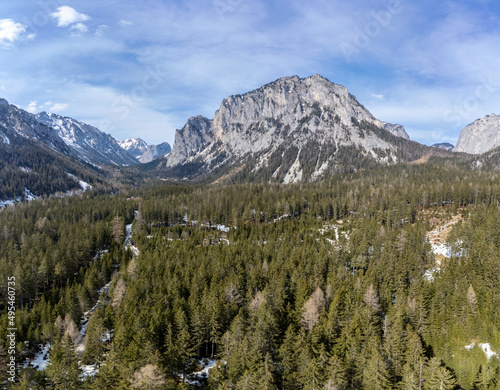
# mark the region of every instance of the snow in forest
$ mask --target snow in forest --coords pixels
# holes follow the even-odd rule
[[[39,370],[45,370],[50,360],[49,361],[48,354],[50,349],[50,345],[51,344],[47,343],[45,344],[41,344],[39,345],[40,351],[36,353],[32,361],[28,359],[23,363],[23,367],[27,368],[27,367],[31,365],[34,369]]]
[[[495,356],[498,357],[498,356],[497,352],[493,351],[490,344],[488,343],[481,343],[475,344],[477,343],[473,343],[464,347],[466,348],[464,349],[470,350],[474,348],[476,346],[483,350],[488,360]]]

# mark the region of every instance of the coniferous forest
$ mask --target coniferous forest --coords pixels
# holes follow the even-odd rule
[[[0,210],[0,341],[1,382],[9,389],[338,389],[500,389],[500,177],[497,171],[477,170],[446,160],[431,159],[428,164],[395,166],[336,176],[321,182],[284,185],[270,183],[182,185],[174,183],[123,189],[111,195],[97,189],[74,197],[45,199]],[[15,308],[17,383],[7,381],[9,311],[7,307],[8,279],[16,280]]]

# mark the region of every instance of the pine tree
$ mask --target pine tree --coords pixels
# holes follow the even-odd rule
[[[380,352],[375,341],[373,340],[369,340],[369,357],[366,363],[366,367],[364,368],[362,378],[363,384],[363,388],[367,390],[382,390],[391,388],[391,384],[390,375],[387,368],[387,365],[383,356]]]
[[[426,374],[425,387],[423,387],[427,390],[449,390],[454,389],[456,385],[456,381],[452,374],[446,367],[442,366],[438,358],[434,357],[429,361]]]
[[[80,378],[81,371],[78,366],[76,351],[70,336],[66,335],[61,341],[57,341],[52,347],[49,354],[50,360],[46,370],[50,380],[53,384],[55,390],[74,390],[79,389],[81,385]]]
[[[348,383],[347,371],[344,364],[337,355],[333,355],[330,359],[326,374],[327,378],[324,388],[324,390],[342,390],[347,389]]]

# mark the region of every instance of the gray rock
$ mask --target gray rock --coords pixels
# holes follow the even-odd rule
[[[500,146],[500,115],[491,114],[484,117],[473,122],[467,126],[461,131],[457,144],[453,150],[457,152],[463,152],[473,154],[482,154]]]
[[[304,79],[295,76],[282,78],[243,95],[235,95],[223,100],[212,121],[200,116],[189,119],[186,125],[176,132],[174,145],[171,153],[167,157],[166,166],[173,167],[192,162],[203,164],[203,174],[251,155],[256,159],[254,171],[269,164],[267,160],[278,150],[294,148],[298,150],[295,163],[285,169],[289,171],[284,179],[285,183],[302,180],[301,153],[310,153],[304,149],[313,141],[320,146],[325,144],[334,145],[329,151],[344,146],[359,148],[365,154],[382,163],[388,163],[389,159],[396,161],[396,147],[378,132],[387,132],[405,139],[409,138],[402,126],[382,122],[372,116],[345,87],[333,83],[318,74]],[[316,167],[312,174],[313,178],[320,178],[329,162],[335,159],[333,155],[327,157],[327,161]],[[367,124],[372,125],[372,130],[361,128]]]

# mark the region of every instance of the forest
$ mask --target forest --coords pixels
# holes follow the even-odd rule
[[[343,389],[500,389],[500,177],[498,171],[478,170],[445,159],[433,158],[426,164],[393,166],[334,176],[321,182],[284,185],[271,183],[209,184],[150,183],[140,188],[125,188],[113,194],[98,189],[71,197],[43,199],[0,210],[0,380],[7,389]],[[16,382],[7,380],[8,279],[13,276],[16,282]],[[439,246],[447,251],[439,254],[430,232],[443,232]]]

